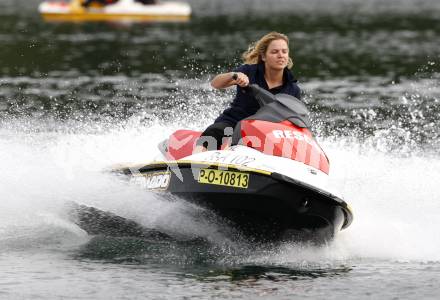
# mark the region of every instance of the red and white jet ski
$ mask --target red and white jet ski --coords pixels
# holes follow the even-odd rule
[[[284,94],[274,95],[256,85],[249,85],[248,92],[253,92],[261,107],[253,116],[239,122],[235,128],[227,146],[223,145],[221,150],[209,151],[193,154],[194,147],[201,133],[196,131],[178,130],[160,145],[164,157],[163,161],[156,161],[146,164],[127,166],[114,170],[130,176],[131,180],[143,185],[146,189],[167,195],[171,194],[212,209],[248,235],[266,240],[281,239],[321,242],[331,240],[337,232],[351,224],[353,217],[351,209],[338,193],[329,186],[329,160],[314,138],[310,130],[309,113],[305,105],[294,97]]]

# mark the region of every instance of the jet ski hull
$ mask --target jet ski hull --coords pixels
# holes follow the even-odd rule
[[[247,168],[239,166],[179,161],[154,163],[140,167],[129,167],[121,168],[116,171],[129,175],[131,179],[149,190],[168,195],[174,195],[212,210],[246,235],[262,240],[274,240],[291,239],[303,241],[322,242],[329,241],[343,228],[347,227],[351,223],[352,217],[351,210],[345,202],[335,196],[299,182],[280,174]],[[222,180],[229,176],[229,181]],[[231,177],[235,178],[233,183]]]

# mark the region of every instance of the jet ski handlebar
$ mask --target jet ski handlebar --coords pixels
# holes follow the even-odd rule
[[[258,84],[249,84],[248,86],[242,87],[245,92],[249,92],[253,94],[253,95],[257,100],[260,105],[260,107],[262,107],[270,103],[277,101],[275,95],[257,85]],[[235,73],[231,76],[233,80],[237,80],[239,74]]]
[[[281,104],[292,112],[298,117],[302,119],[301,122],[300,127],[310,127],[310,123],[308,119],[309,114],[310,114],[305,104],[294,96],[286,94],[279,94],[275,95],[265,89],[261,87],[256,84],[250,84],[242,88],[245,93],[250,92],[255,98],[258,102],[261,108],[262,107],[274,102],[277,102]],[[235,80],[238,78],[238,74],[234,73],[231,79]]]

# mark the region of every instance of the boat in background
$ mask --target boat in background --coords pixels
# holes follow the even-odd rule
[[[40,13],[46,21],[134,21],[138,22],[159,21],[185,21],[189,20],[191,13],[191,8],[189,4],[184,2],[159,2],[152,4],[144,4],[139,1],[133,0],[120,0],[112,4],[103,5],[95,4],[85,7],[80,0],[73,0],[69,2],[61,1],[45,1],[40,4],[38,9]]]

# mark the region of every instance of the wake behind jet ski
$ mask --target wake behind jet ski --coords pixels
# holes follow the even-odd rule
[[[115,168],[115,172],[127,175],[129,179],[148,190],[165,195],[174,195],[213,210],[228,222],[242,231],[245,235],[264,240],[294,239],[294,240],[319,242],[330,241],[340,230],[350,226],[353,217],[351,209],[338,193],[329,186],[329,159],[316,141],[310,129],[309,113],[305,105],[295,97],[285,94],[274,95],[256,85],[250,85],[246,91],[254,94],[261,107],[254,115],[239,122],[233,132],[232,137],[218,150],[208,151],[192,154],[201,132],[186,130],[178,130],[160,145],[164,159],[143,164]]]

